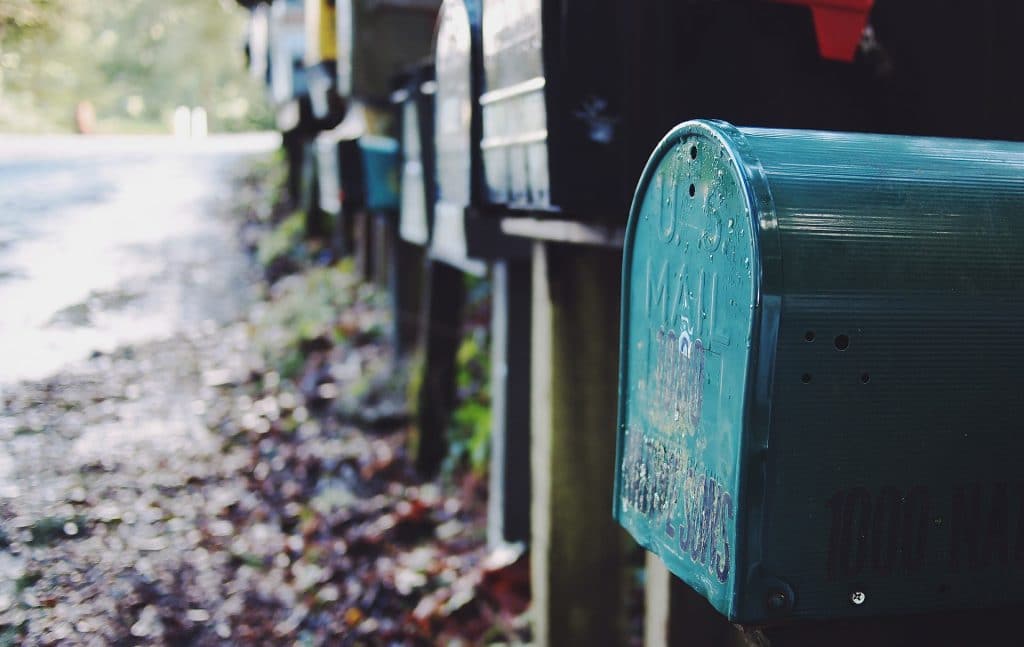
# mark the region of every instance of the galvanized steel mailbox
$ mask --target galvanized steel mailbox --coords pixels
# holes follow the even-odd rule
[[[643,173],[634,200],[625,242],[615,516],[632,535],[732,621],[755,623],[795,618],[855,617],[1020,604],[1024,599],[1024,335],[1024,144],[806,131],[739,129],[723,122],[691,121],[676,128],[661,142]]]

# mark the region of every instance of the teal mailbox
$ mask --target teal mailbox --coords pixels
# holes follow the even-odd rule
[[[642,175],[633,203],[625,242],[615,516],[637,541],[661,558],[669,569],[736,623],[762,623],[804,618],[859,617],[1024,604],[1024,313],[1024,143],[736,128],[724,122],[692,121],[678,126],[660,143]]]
[[[363,135],[359,140],[359,147],[362,154],[366,187],[365,191],[367,208],[376,211],[398,212],[400,203],[400,185],[401,163],[399,145],[397,140],[387,137],[372,135]]]

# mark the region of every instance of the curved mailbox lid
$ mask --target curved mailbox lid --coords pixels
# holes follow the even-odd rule
[[[1018,475],[1024,436],[1014,431],[1023,415],[1024,342],[1017,333],[1024,308],[1024,145],[999,142],[735,128],[721,122],[687,122],[662,141],[640,181],[627,232],[624,278],[616,518],[639,540],[732,620],[757,623],[775,618],[860,616],[996,606],[1024,602],[1024,579],[1015,573],[1014,546],[1024,531],[1024,491]]]
[[[434,229],[431,239],[431,256],[454,265],[470,273],[481,274],[485,271],[485,263],[469,258],[465,227],[465,208],[479,201],[480,171],[479,135],[480,129],[478,98],[480,82],[480,8],[478,0],[445,0],[439,13],[435,58],[437,87],[435,97],[435,139],[437,186],[437,198],[434,217]]]

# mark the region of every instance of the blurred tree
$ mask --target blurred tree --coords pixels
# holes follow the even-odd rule
[[[76,106],[86,100],[95,107],[99,131],[167,131],[176,105],[203,106],[209,113],[211,130],[234,130],[270,126],[270,117],[261,85],[247,77],[242,50],[246,13],[232,0],[118,0],[0,0],[0,131],[68,131],[74,127]]]

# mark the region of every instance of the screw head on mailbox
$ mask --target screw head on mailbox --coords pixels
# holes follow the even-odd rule
[[[618,448],[614,514],[622,525],[673,572],[735,622],[752,623],[799,617],[827,619],[1024,603],[1024,520],[1024,480],[1018,476],[1024,437],[1017,429],[1024,416],[1024,337],[1016,332],[1024,311],[1024,144],[857,134],[736,128],[723,122],[693,121],[678,126],[659,145],[642,175],[631,210],[624,254]]]

